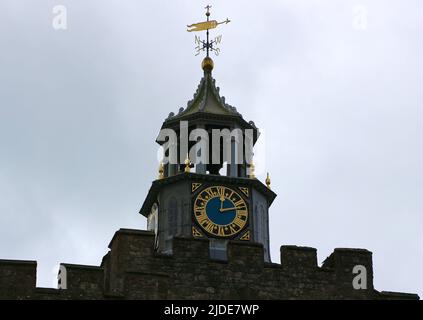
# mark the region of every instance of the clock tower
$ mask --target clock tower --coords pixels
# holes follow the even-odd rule
[[[177,114],[171,112],[164,122],[156,141],[163,149],[163,160],[160,165],[158,179],[154,181],[142,206],[140,213],[148,219],[148,229],[156,233],[155,249],[164,254],[172,254],[172,241],[175,236],[210,239],[210,257],[219,260],[226,260],[227,243],[231,240],[259,243],[263,245],[265,261],[270,261],[269,246],[269,208],[277,195],[270,189],[270,180],[268,176],[264,184],[255,177],[253,159],[253,148],[260,135],[259,130],[252,121],[246,122],[236,108],[226,103],[225,97],[221,96],[212,73],[214,62],[209,56],[210,51],[220,52],[216,46],[217,40],[209,41],[209,30],[223,23],[230,23],[228,19],[221,23],[209,20],[209,7],[207,7],[207,21],[189,26],[190,31],[207,30],[207,40],[203,41],[196,37],[198,51],[204,50],[208,53],[201,64],[204,74],[192,99],[187,104],[186,108],[180,108]]]

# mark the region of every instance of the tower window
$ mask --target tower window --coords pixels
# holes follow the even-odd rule
[[[210,239],[210,247],[209,245],[210,253],[210,258],[214,260],[227,261],[227,240],[215,239]]]

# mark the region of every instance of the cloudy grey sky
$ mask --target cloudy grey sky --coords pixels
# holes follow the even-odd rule
[[[220,28],[223,38],[221,55],[215,59],[214,75],[227,101],[266,132],[266,169],[271,173],[273,189],[279,194],[271,209],[271,247],[273,262],[279,262],[279,246],[285,243],[317,247],[320,264],[336,247],[363,247],[374,252],[375,285],[377,289],[423,293],[423,196],[423,125],[422,55],[423,7],[420,0],[234,1],[212,1],[214,18],[231,18],[233,22]],[[53,286],[54,268],[59,262],[98,265],[114,232],[121,227],[144,229],[147,225],[138,211],[157,172],[157,147],[154,141],[164,118],[190,100],[201,78],[200,57],[194,57],[194,35],[185,31],[186,24],[202,20],[205,1],[73,0],[2,0],[0,8],[0,258],[38,260],[38,286]],[[52,29],[53,7],[60,4],[67,6],[68,29],[59,31]]]

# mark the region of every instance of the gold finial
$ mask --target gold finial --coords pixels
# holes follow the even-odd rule
[[[189,173],[190,171],[191,162],[189,158],[189,154],[187,152],[187,158],[185,160],[185,172]]]
[[[163,162],[160,162],[159,168],[158,173],[159,171],[158,179],[164,179],[164,167]]]
[[[254,179],[256,178],[255,173],[255,166],[253,162],[251,162],[251,164],[249,166],[249,177],[250,179]]]
[[[270,177],[268,172],[267,175],[265,182],[268,188],[271,189],[271,188],[270,185],[271,187],[271,182]]]
[[[202,69],[205,71],[210,72],[212,71],[214,67],[214,63],[212,59],[209,57],[205,57],[202,62]]]

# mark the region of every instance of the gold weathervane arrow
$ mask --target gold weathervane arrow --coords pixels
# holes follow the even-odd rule
[[[216,27],[221,24],[226,24],[230,22],[232,22],[227,18],[226,20],[221,22],[217,22],[216,20],[206,21],[189,25],[186,27],[191,28],[186,30],[189,32],[194,32],[207,30],[212,29],[218,28]]]

